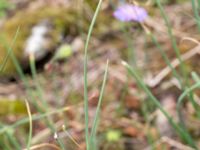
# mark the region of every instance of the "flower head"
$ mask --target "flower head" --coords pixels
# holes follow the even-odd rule
[[[142,22],[146,19],[148,15],[146,10],[144,8],[137,6],[129,4],[125,4],[121,6],[116,9],[113,15],[114,15],[114,17],[123,22],[129,22],[131,21]]]

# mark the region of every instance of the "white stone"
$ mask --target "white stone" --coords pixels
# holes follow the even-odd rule
[[[40,24],[33,27],[32,32],[32,33],[27,40],[25,47],[25,51],[24,52],[25,56],[30,56],[28,55],[33,54],[35,56],[36,60],[41,58],[44,57],[47,52],[45,49],[47,42],[48,44],[47,40],[48,40],[45,36],[48,32],[49,31],[48,26],[43,23],[44,24]]]

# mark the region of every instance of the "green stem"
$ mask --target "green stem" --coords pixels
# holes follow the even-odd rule
[[[200,9],[197,8],[200,6],[200,1],[198,0],[198,6],[196,6],[195,0],[191,0],[193,12],[194,12],[195,19],[198,27],[199,33],[200,31],[200,20],[199,11]]]
[[[12,53],[12,49],[13,45],[14,45],[19,33],[20,29],[19,27],[18,27],[14,37],[11,43],[9,48],[5,47],[7,48],[7,54],[3,61],[3,62],[0,66],[0,74],[3,72],[7,62],[9,58],[11,53]]]
[[[192,86],[189,88],[188,88],[179,96],[177,104],[177,112],[179,116],[179,118],[183,118],[181,116],[181,106],[185,98],[189,93],[198,88],[200,88],[200,82],[198,82]],[[199,109],[199,107],[197,103],[196,106],[197,108],[198,106],[197,112]],[[182,120],[181,120],[182,122],[184,121]]]
[[[93,147],[94,147],[93,140],[94,139],[95,139],[96,132],[97,128],[97,124],[99,116],[100,108],[102,101],[104,93],[104,91],[106,83],[107,76],[108,72],[108,68],[109,62],[107,61],[106,67],[105,71],[102,85],[99,98],[98,101],[97,109],[95,115],[94,121],[92,127],[90,139],[90,143],[92,146]]]
[[[89,139],[89,127],[88,123],[89,125],[88,106],[88,91],[87,86],[88,88],[87,75],[87,69],[88,53],[88,49],[89,43],[93,29],[94,25],[96,21],[97,16],[101,6],[102,2],[102,0],[99,0],[98,4],[93,17],[91,22],[87,36],[86,43],[85,42],[84,57],[84,105],[85,121],[85,133],[86,145],[86,149],[89,150],[90,150]]]
[[[180,65],[181,71],[185,80],[186,83],[187,81],[187,75],[185,70],[186,70],[184,66],[184,64],[181,58],[180,51],[177,45],[175,37],[174,37],[172,32],[172,28],[170,24],[166,14],[164,10],[160,1],[161,0],[156,0],[156,2],[160,10],[162,17],[163,17],[168,30],[168,32],[173,48],[175,52],[176,56],[178,59],[180,63]]]
[[[171,69],[173,74],[179,82],[179,83],[181,86],[182,88],[182,83],[180,79],[180,77],[176,70],[175,69],[171,64],[170,59],[169,61],[168,57],[164,51],[161,46],[158,42],[155,36],[151,33],[149,34],[152,40],[155,44],[162,56],[165,62],[170,68]]]
[[[123,64],[127,69],[131,75],[135,78],[139,86],[142,88],[152,101],[160,110],[168,120],[170,123],[174,128],[180,136],[181,138],[182,136],[183,140],[193,147],[197,149],[196,145],[191,137],[189,133],[182,128],[177,125],[169,115],[163,108],[159,102],[153,95],[139,76],[136,70],[132,68],[125,62],[123,62]]]

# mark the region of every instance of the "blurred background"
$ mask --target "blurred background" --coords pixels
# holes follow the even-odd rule
[[[95,149],[106,150],[124,150],[177,149],[184,150],[193,148],[186,145],[176,133],[166,118],[137,83],[135,79],[131,77],[126,68],[122,65],[122,61],[126,61],[139,72],[140,77],[170,116],[176,121],[178,120],[176,109],[178,99],[183,90],[159,51],[160,46],[178,73],[182,71],[174,48],[173,39],[176,40],[176,44],[184,64],[185,75],[179,79],[186,77],[189,85],[196,83],[191,77],[192,70],[199,75],[199,30],[198,22],[194,13],[194,8],[190,0],[165,0],[159,1],[163,8],[170,24],[173,37],[169,36],[169,29],[156,1],[152,0],[133,1],[117,0],[104,0],[97,17],[88,47],[88,86],[89,126],[91,130],[99,97],[107,60],[109,60],[108,75],[99,117]],[[29,118],[27,111],[29,107],[32,115],[32,131],[31,146],[37,145],[36,149],[48,150],[56,149],[53,145],[60,149],[82,150],[86,148],[85,138],[84,107],[84,78],[83,73],[84,49],[89,27],[99,0],[0,0],[0,62],[1,66],[0,77],[0,150],[25,149],[30,132]],[[122,22],[116,19],[113,14],[117,8],[126,3],[141,6],[147,11],[148,15],[144,22]],[[181,110],[186,127],[196,144],[200,147],[200,122],[195,108],[190,101],[185,101]],[[194,93],[195,101],[195,106],[199,107],[198,89]],[[157,39],[153,41],[148,31]],[[24,102],[28,100],[28,106]],[[44,146],[39,145],[44,142]]]

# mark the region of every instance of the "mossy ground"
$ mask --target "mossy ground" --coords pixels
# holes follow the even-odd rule
[[[13,16],[8,18],[4,23],[1,29],[1,33],[0,35],[3,40],[1,42],[4,44],[0,45],[0,63],[1,65],[7,53],[7,50],[5,46],[9,47],[12,42],[16,32],[19,27],[19,33],[13,47],[12,47],[14,55],[15,55],[19,62],[23,62],[23,60],[29,58],[24,58],[23,53],[26,41],[29,35],[30,37],[32,27],[44,20],[48,20],[52,25],[53,28],[49,34],[52,39],[51,45],[49,46],[54,51],[58,44],[62,42],[61,37],[65,38],[67,35],[74,36],[87,32],[90,21],[91,18],[78,12],[79,10],[72,8],[59,7],[59,8],[52,6],[48,7],[44,6],[35,10],[24,9],[16,12]],[[98,20],[98,22],[95,28],[94,34],[101,34],[107,30],[106,24],[109,23],[109,18],[104,17],[101,15]],[[16,74],[15,66],[14,66],[10,57],[6,65],[4,71],[0,75],[1,76],[7,76]]]

